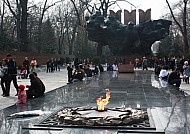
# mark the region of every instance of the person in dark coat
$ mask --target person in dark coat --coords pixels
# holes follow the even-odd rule
[[[42,85],[42,94],[40,95],[44,95],[45,90],[45,86],[41,79],[38,77],[36,72],[33,72],[33,73],[37,80],[38,79]]]
[[[61,60],[60,57],[57,61],[58,67],[58,71],[60,71],[61,65]]]
[[[52,57],[50,63],[51,72],[54,72],[54,61]]]
[[[18,94],[18,90],[17,77],[16,78],[17,74],[17,70],[16,61],[12,59],[12,55],[11,54],[7,54],[8,64],[7,62],[8,70],[8,81],[7,79],[8,84],[7,85],[6,96],[9,96],[10,94],[10,86],[12,80],[15,88],[16,88],[17,94],[15,96],[19,95]]]
[[[48,59],[46,63],[47,67],[46,72],[49,73],[51,72],[51,61],[49,60]]]
[[[73,70],[72,65],[70,63],[67,68],[68,74],[68,83],[72,83],[73,77],[73,72],[72,74]]]
[[[83,80],[84,76],[85,75],[84,70],[82,65],[80,65],[76,67],[73,75],[73,78],[78,80],[81,81]]]
[[[54,59],[54,71],[57,71],[58,67],[58,63],[57,59]]]
[[[30,72],[29,67],[30,69],[30,60],[29,62],[28,57],[25,57],[25,60],[23,62],[23,66],[25,66],[27,71],[27,73],[25,75],[26,79],[28,76],[28,74],[30,74],[29,70]]]
[[[29,75],[31,85],[29,86],[30,85],[25,86],[29,89],[27,91],[26,89],[27,98],[29,99],[35,97],[35,98],[38,97],[42,96],[44,92],[43,86],[39,79],[37,79],[33,73]]]
[[[175,70],[170,73],[167,80],[169,84],[174,85],[174,83],[176,87],[179,88],[181,84],[180,72],[180,68],[176,68]]]
[[[89,65],[86,65],[84,69],[84,71],[87,77],[92,77],[92,70],[91,70]]]

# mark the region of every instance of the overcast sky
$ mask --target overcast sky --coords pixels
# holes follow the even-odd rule
[[[146,10],[151,8],[151,17],[153,20],[158,19],[164,14],[165,14],[169,11],[166,3],[166,0],[126,0],[129,2],[135,6],[133,6],[131,5],[126,2],[119,2],[119,6],[123,9],[126,9],[130,11],[135,9],[136,6],[137,8],[138,9],[143,9],[145,12]],[[181,0],[168,0],[171,5],[173,3],[179,1]],[[116,6],[112,8],[115,10],[113,11],[120,9]]]
[[[124,0],[122,1],[127,1],[130,3],[124,2],[118,2],[120,7],[120,9],[117,5],[111,6],[112,10],[116,11],[120,10],[121,7],[123,10],[126,9],[130,11],[135,9],[135,7],[138,9],[143,9],[145,12],[146,10],[151,8],[151,19],[156,20],[156,19],[160,19],[162,15],[164,15],[169,12],[169,10],[166,3],[166,0]],[[179,1],[183,1],[181,0],[168,0],[171,6],[174,2],[175,3]],[[52,2],[59,1],[61,0],[49,0],[47,1],[51,3]],[[39,1],[37,2],[41,1],[45,1],[43,0],[35,0],[36,2]],[[91,0],[95,2],[96,1],[99,3],[99,0],[93,0]],[[133,4],[135,6],[130,5],[129,3]],[[63,0],[66,1],[71,1],[69,0]],[[113,1],[115,0],[111,0],[109,1]]]

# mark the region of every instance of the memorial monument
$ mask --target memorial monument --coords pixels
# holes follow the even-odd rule
[[[117,56],[119,56],[137,54],[137,53],[142,55],[146,54],[146,55],[151,53],[151,45],[156,41],[158,41],[164,38],[168,35],[169,35],[169,28],[172,23],[171,21],[162,19],[156,20],[149,20],[136,25],[132,22],[130,22],[126,25],[122,24],[117,18],[113,16],[109,16],[106,18],[102,15],[100,11],[97,11],[95,14],[89,17],[86,17],[87,25],[86,23],[86,28],[88,32],[88,36],[89,40],[93,41],[98,43],[99,47],[99,49],[104,46],[108,45],[110,49],[112,55]]]

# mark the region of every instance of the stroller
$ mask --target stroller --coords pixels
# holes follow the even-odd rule
[[[28,77],[27,69],[26,66],[22,66],[21,70],[20,71],[19,77],[17,78],[21,79],[20,78],[24,79]]]

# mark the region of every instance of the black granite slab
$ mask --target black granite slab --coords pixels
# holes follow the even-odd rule
[[[153,85],[153,81],[160,82],[154,75],[154,71],[135,71],[135,73],[129,73],[131,74],[123,73],[125,74],[119,73],[117,78],[112,78],[112,72],[103,72],[100,76],[96,76],[90,81],[72,83],[47,93],[42,97],[29,100],[27,105],[12,106],[7,108],[0,111],[0,133],[5,134],[44,134],[51,133],[55,134],[59,133],[72,134],[100,134],[104,133],[109,134],[116,134],[117,130],[94,129],[76,128],[64,128],[62,132],[60,131],[47,130],[21,129],[24,128],[33,128],[34,124],[49,115],[49,112],[41,116],[28,119],[14,119],[8,120],[7,117],[9,115],[20,111],[31,110],[39,110],[52,112],[63,107],[88,106],[96,106],[96,99],[101,95],[105,96],[105,88],[109,88],[111,93],[110,104],[109,102],[108,107],[117,107],[121,106],[130,107],[152,108],[155,124],[157,127],[157,129],[164,129],[166,134],[186,134],[187,130],[189,130],[190,122],[190,97],[188,96],[185,97],[183,93],[177,90],[173,86],[169,86],[166,88],[159,88]]]

